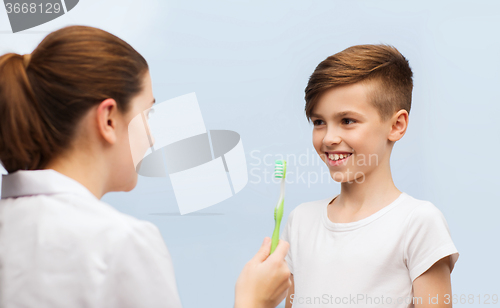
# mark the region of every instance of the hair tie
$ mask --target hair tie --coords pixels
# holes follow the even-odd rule
[[[21,57],[23,57],[23,62],[25,70],[28,66],[31,58],[31,54],[25,54]]]

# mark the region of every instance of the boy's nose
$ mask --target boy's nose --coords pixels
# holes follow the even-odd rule
[[[323,139],[323,143],[327,146],[331,144],[339,144],[342,140],[338,133],[337,133],[333,131],[328,131],[330,132],[327,132]]]

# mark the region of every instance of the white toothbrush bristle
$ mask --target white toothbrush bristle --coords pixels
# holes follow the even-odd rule
[[[275,168],[275,173],[274,171],[275,178],[283,178],[285,173],[285,166],[283,161],[276,161]]]

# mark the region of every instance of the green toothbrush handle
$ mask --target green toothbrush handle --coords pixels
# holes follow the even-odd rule
[[[282,199],[279,204],[277,208],[275,210],[275,226],[272,237],[272,241],[270,254],[272,254],[276,248],[279,242],[279,238],[280,224],[282,219],[283,213],[283,209],[284,199]]]

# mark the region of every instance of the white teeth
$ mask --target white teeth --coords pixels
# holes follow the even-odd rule
[[[329,154],[329,159],[336,161],[340,159],[346,158],[352,154]]]

